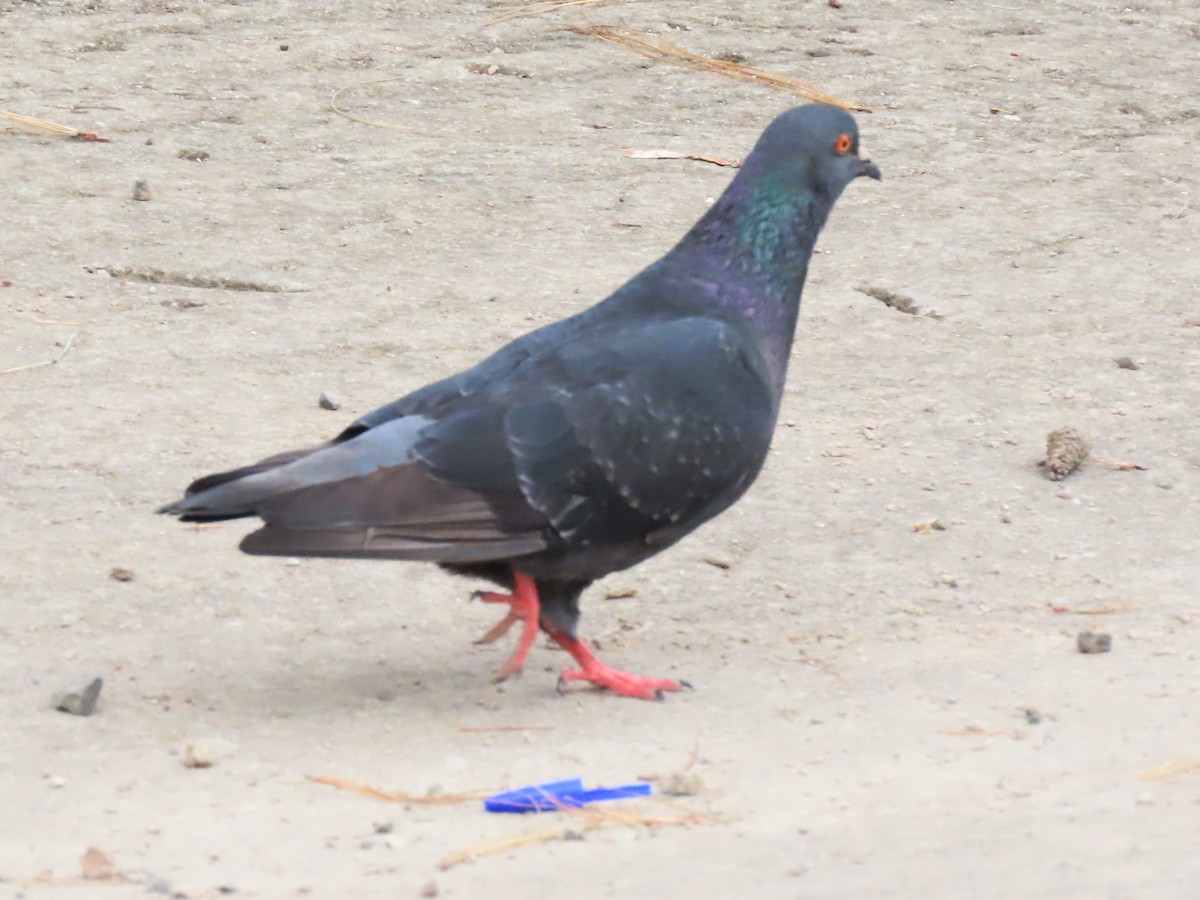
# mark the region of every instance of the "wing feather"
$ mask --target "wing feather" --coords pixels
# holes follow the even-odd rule
[[[473,369],[425,388],[359,419],[328,445],[280,454],[244,468],[198,479],[183,500],[162,509],[191,521],[259,515],[266,525],[246,538],[241,547],[248,553],[427,560],[466,563],[505,559],[544,551],[659,540],[665,529],[681,535],[733,502],[754,478],[765,457],[777,409],[763,360],[744,329],[708,317],[621,322],[579,336],[560,323],[504,349]]]

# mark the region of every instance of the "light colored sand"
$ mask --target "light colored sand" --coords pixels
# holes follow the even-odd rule
[[[1196,176],[1200,42],[1196,4],[826,3],[615,3],[591,12],[596,21],[646,27],[701,53],[731,52],[873,107],[860,128],[886,180],[853,185],[836,211],[813,264],[783,419],[768,470],[740,506],[668,554],[597,586],[585,601],[584,628],[615,665],[691,678],[698,690],[657,705],[552,689],[563,655],[538,646],[524,678],[499,691],[489,680],[509,648],[470,646],[496,610],[465,603],[470,585],[418,566],[247,559],[234,550],[243,524],[196,532],[151,514],[192,476],[331,435],[353,416],[475,360],[504,340],[596,301],[676,240],[727,182],[729,171],[696,162],[627,160],[627,146],[740,157],[787,95],[645,60],[553,27],[581,20],[567,14],[479,29],[500,6],[468,3],[0,2],[1,107],[110,135],[111,145],[3,133],[0,368],[48,358],[74,333],[74,349],[56,366],[0,376],[0,525],[5,541],[0,612],[0,895],[57,898],[67,888],[23,883],[44,870],[69,879],[89,844],[107,851],[134,882],[78,894],[141,897],[153,877],[188,897],[237,896],[413,897],[433,878],[444,897],[1196,897],[1200,774],[1140,782],[1140,774],[1200,754],[1200,511],[1200,266]],[[476,805],[404,808],[309,784],[305,774],[335,775],[398,791],[488,791],[575,774],[606,783],[680,769],[694,752],[705,790],[675,805],[710,822],[651,834],[618,828],[438,872],[446,854],[551,824],[485,815]],[[1090,467],[1057,485],[1035,469],[1047,431],[1071,423],[1089,432],[1101,452],[1151,467],[1131,474]],[[123,283],[86,266],[137,267],[310,288],[304,293],[260,293]],[[98,716],[79,720],[47,709],[51,692],[93,674],[107,679]],[[907,317],[852,289],[861,284],[903,292],[944,320]],[[400,80],[342,96],[346,109],[394,128],[365,127],[328,111],[334,89],[386,77]],[[1087,627],[1114,635],[1110,655],[1080,656],[1074,635]],[[198,739],[216,748],[212,769],[184,769],[180,752]],[[479,734],[457,729],[516,725],[549,730]],[[342,395],[341,412],[316,407],[322,389]],[[135,179],[150,180],[153,201],[130,200]],[[604,602],[603,591],[637,588],[635,598]],[[208,162],[178,159],[179,149],[207,150]],[[1116,609],[1096,617],[1051,609]],[[913,532],[936,517],[945,531]]]

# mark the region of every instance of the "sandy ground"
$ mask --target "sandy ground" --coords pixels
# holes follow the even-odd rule
[[[666,555],[599,584],[585,600],[584,629],[615,665],[691,679],[698,690],[657,705],[553,687],[565,656],[538,645],[523,679],[497,688],[490,678],[510,648],[471,646],[497,611],[465,600],[472,585],[418,565],[248,559],[234,549],[247,524],[193,531],[151,513],[196,475],[334,434],[355,415],[475,360],[505,340],[595,302],[676,240],[727,182],[730,171],[699,162],[625,159],[625,147],[740,156],[791,96],[650,61],[554,27],[583,20],[570,12],[480,29],[500,3],[11,1],[0,3],[1,107],[107,135],[110,144],[1,132],[0,369],[65,355],[57,365],[0,374],[0,520],[6,551],[0,565],[0,896],[371,897],[803,897],[1195,898],[1200,878],[1200,552],[1200,330],[1196,163],[1200,150],[1200,5],[1192,0],[1004,4],[925,2],[614,3],[591,12],[595,22],[646,28],[702,54],[733,53],[875,109],[859,117],[865,146],[886,178],[852,185],[833,216],[811,270],[782,423],[767,470],[742,504]],[[409,794],[487,792],[574,775],[607,784],[689,767],[698,794],[627,805],[649,816],[696,816],[691,826],[612,827],[439,870],[448,855],[563,823],[484,814],[477,803],[437,806],[381,802],[305,780],[329,775]],[[1090,465],[1058,484],[1037,468],[1048,430],[1071,423],[1089,433],[1099,453],[1149,467],[1133,473]],[[98,714],[82,719],[49,709],[52,692],[94,675],[106,679]],[[900,314],[854,288],[897,290],[943,319]],[[79,882],[81,856],[94,845],[126,880]],[[1112,634],[1111,654],[1079,654],[1075,635],[1089,629]],[[383,79],[339,98],[365,125],[329,111],[334,90]],[[189,743],[214,759],[210,769],[181,764]],[[322,389],[342,396],[340,412],[317,408]],[[132,201],[134,180],[148,179],[154,199]],[[136,281],[153,269],[175,284]]]

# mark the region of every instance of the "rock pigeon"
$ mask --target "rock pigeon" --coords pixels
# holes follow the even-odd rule
[[[604,665],[577,635],[580,594],[595,580],[659,553],[734,503],[750,486],[765,461],[776,421],[805,278],[816,239],[842,189],[860,175],[880,180],[879,167],[859,155],[857,124],[849,113],[832,105],[810,104],[782,113],[766,128],[728,188],[675,247],[596,306],[518,338],[476,365],[364,415],[326,444],[279,454],[245,467],[200,478],[187,488],[185,498],[158,510],[194,522],[257,516],[265,523],[239,545],[248,554],[430,561],[450,571],[488,580],[503,589],[475,594],[510,610],[480,641],[493,642],[519,623],[520,638],[499,677],[520,673],[540,627],[572,656],[579,667],[562,672],[557,687],[583,680],[625,696],[652,699],[689,685],[673,679],[641,677]]]

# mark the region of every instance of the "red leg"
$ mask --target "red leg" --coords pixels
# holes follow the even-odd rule
[[[670,679],[656,679],[637,676],[627,672],[610,668],[598,659],[592,651],[581,641],[557,630],[548,628],[549,635],[572,656],[582,668],[575,670],[566,670],[560,673],[559,684],[560,693],[568,681],[585,680],[623,696],[641,699],[663,699],[663,692],[680,690],[690,686],[687,682]]]
[[[523,669],[527,655],[537,636],[540,608],[536,584],[532,577],[514,571],[515,588],[512,594],[492,592],[481,592],[476,595],[486,603],[509,603],[510,609],[505,617],[476,642],[481,644],[492,643],[504,635],[518,622],[524,622],[517,646],[500,670],[499,679],[503,680],[518,673]]]

